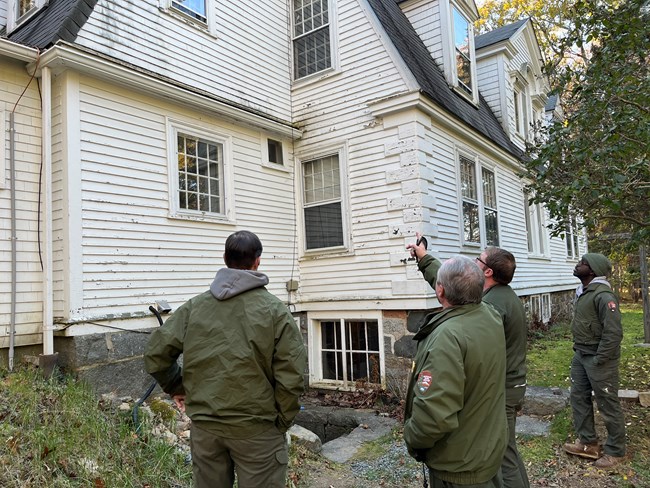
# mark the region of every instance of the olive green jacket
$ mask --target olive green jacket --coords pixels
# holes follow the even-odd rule
[[[261,273],[223,268],[217,275],[211,289],[191,299],[176,310],[163,326],[153,332],[145,352],[145,368],[170,395],[186,393],[186,412],[196,425],[224,437],[233,438],[247,438],[274,425],[283,432],[288,429],[299,410],[299,398],[304,388],[304,373],[307,365],[305,349],[300,331],[286,306],[264,288],[269,279]],[[176,361],[182,352],[183,372]]]
[[[620,310],[618,300],[608,285],[601,282],[592,282],[578,295],[574,308],[574,314],[571,326],[575,349],[588,354],[594,354],[598,365],[610,360],[620,359],[620,346],[623,335]]]
[[[405,410],[404,439],[411,454],[425,458],[427,464],[441,480],[462,484],[477,484],[489,481],[500,469],[507,442],[507,424],[505,410],[505,341],[500,317],[492,307],[484,303],[447,308],[433,315],[413,338],[419,342],[408,389]]]
[[[484,292],[483,301],[493,306],[501,316],[505,335],[506,347],[506,389],[524,386],[526,382],[527,323],[525,312],[522,302],[509,285],[496,284]]]

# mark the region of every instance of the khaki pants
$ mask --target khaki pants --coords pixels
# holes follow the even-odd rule
[[[232,488],[236,471],[238,488],[285,488],[288,457],[288,449],[285,436],[274,427],[266,431],[247,439],[231,439],[223,438],[192,425],[190,441],[192,456],[194,484],[195,488]]]

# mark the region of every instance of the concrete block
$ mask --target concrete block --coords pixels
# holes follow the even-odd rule
[[[634,403],[638,401],[639,401],[639,392],[635,390],[618,390],[618,396],[620,400]]]

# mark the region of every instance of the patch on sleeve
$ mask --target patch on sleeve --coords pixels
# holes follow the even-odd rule
[[[431,385],[432,381],[432,376],[431,372],[427,371],[422,371],[418,376],[417,384],[418,390],[422,393],[426,392]]]
[[[609,310],[613,312],[614,311],[617,309],[617,305],[615,301],[612,301],[608,302],[607,306],[609,309]]]

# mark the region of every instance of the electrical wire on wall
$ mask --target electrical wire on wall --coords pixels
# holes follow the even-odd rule
[[[295,152],[294,118],[293,99],[293,83],[291,62],[292,58],[291,54],[292,46],[292,35],[291,31],[293,12],[291,6],[293,1],[287,0],[287,35],[287,44],[288,48],[287,57],[288,74],[290,79],[289,84],[289,93],[290,125],[292,130],[291,143],[291,153],[294,170],[293,174],[292,195],[292,202],[294,222],[293,223],[293,245],[290,277],[288,282],[287,291],[287,305],[290,311],[293,305],[291,299],[293,291],[289,288],[293,288],[295,265],[296,265],[298,241],[298,221],[296,201],[297,196],[296,191],[296,187],[298,183],[297,178],[299,174]]]
[[[9,370],[13,372],[16,327],[17,283],[17,258],[16,205],[16,181],[15,158],[15,114],[20,102],[34,79],[40,62],[40,50],[36,48],[36,59],[34,69],[30,78],[14,105],[10,113],[10,146],[9,150],[10,154],[10,177],[11,191],[10,196],[11,218],[11,284],[9,345],[8,360]],[[40,177],[39,180],[39,191],[38,223],[40,229]],[[41,269],[43,269],[42,259],[40,249],[40,231],[38,238],[39,254],[41,261]],[[42,171],[43,158],[41,157],[41,173]],[[41,155],[42,157],[42,143],[41,145]],[[40,96],[40,86],[39,88],[39,98]]]

